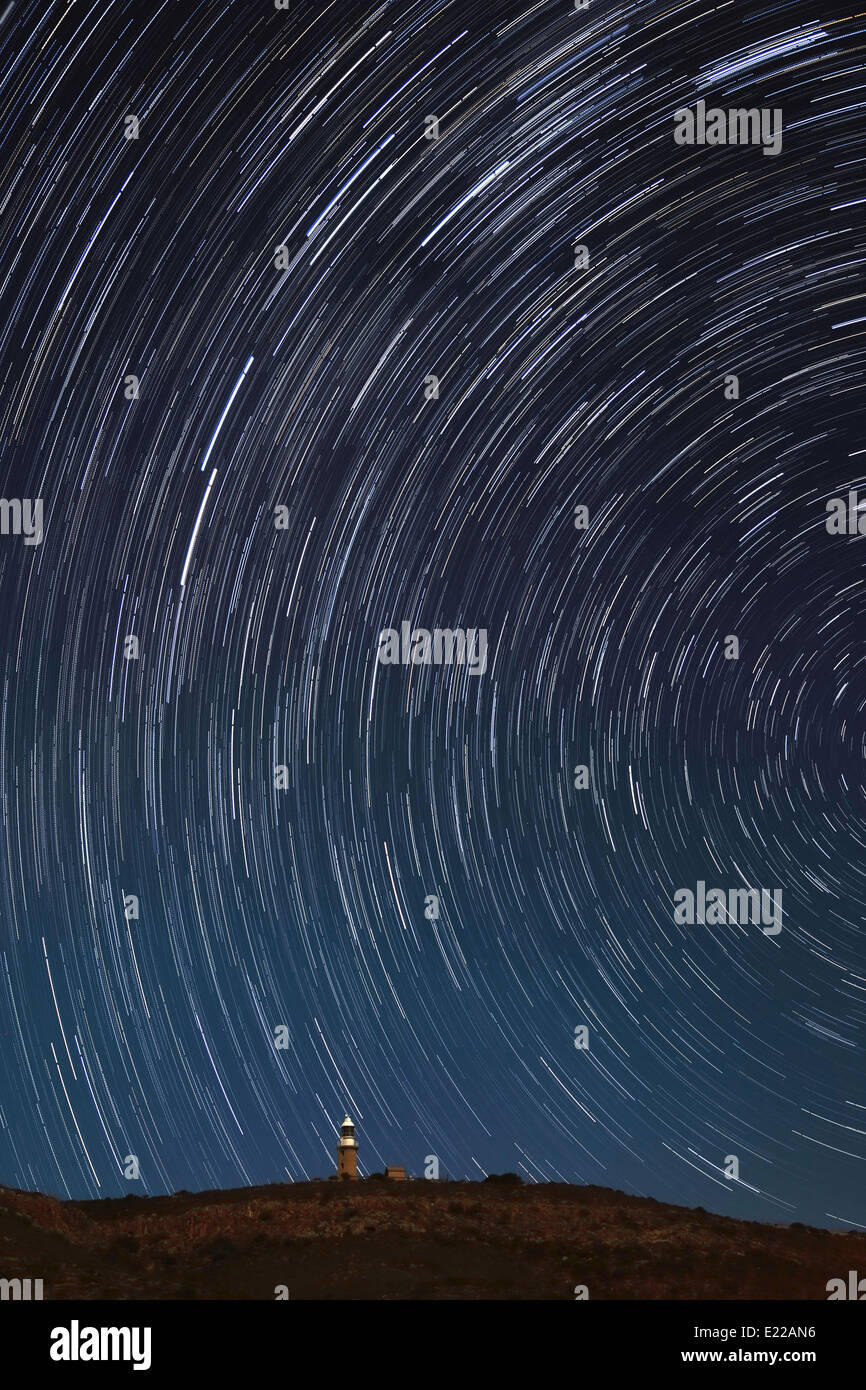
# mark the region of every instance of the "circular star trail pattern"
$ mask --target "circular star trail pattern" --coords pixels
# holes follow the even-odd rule
[[[793,5],[486,3],[106,3],[7,6],[0,27],[0,443],[5,499],[44,499],[43,541],[0,536],[2,874],[0,888],[0,1182],[80,1197],[297,1180],[333,1171],[337,1125],[353,1113],[364,1172],[434,1156],[452,1177],[515,1169],[529,1180],[591,1182],[764,1220],[862,1224],[864,1143],[865,539],[827,533],[826,501],[863,487],[864,20]],[[674,924],[673,893],[697,884],[782,890],[783,929]],[[487,630],[487,669],[376,664],[379,631],[412,626]],[[781,109],[783,148],[677,146],[673,112],[709,106]]]

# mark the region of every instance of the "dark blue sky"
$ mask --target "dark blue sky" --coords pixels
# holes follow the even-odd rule
[[[514,1169],[529,1179],[591,1182],[759,1220],[864,1225],[864,663],[866,539],[827,533],[826,502],[865,485],[862,404],[863,112],[854,77],[862,21],[818,22],[798,4],[723,7],[547,3],[197,4],[17,5],[0,29],[0,456],[4,499],[43,499],[43,541],[0,535],[0,1183],[78,1197],[255,1184],[329,1174],[344,1110],[355,1117],[363,1172],[400,1161],[420,1176],[429,1154],[453,1177]],[[783,150],[676,145],[673,112],[697,104],[783,111]],[[783,928],[674,923],[673,893],[697,884],[782,891]],[[483,628],[487,667],[377,664],[380,631]]]

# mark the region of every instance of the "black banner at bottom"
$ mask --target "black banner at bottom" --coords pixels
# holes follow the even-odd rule
[[[675,1367],[727,1366],[808,1367],[825,1377],[860,1359],[866,1311],[844,1302],[528,1302],[305,1302],[288,1300],[281,1302],[3,1302],[0,1311],[4,1361],[62,1382],[71,1376],[92,1378],[107,1370],[114,1376],[176,1376],[267,1376],[280,1366],[287,1375],[309,1377],[309,1363],[298,1359],[302,1353],[319,1357],[323,1375],[362,1371],[430,1378],[439,1369],[450,1375],[484,1361],[487,1368],[521,1351],[534,1357],[563,1355],[573,1362],[574,1370],[668,1374]]]

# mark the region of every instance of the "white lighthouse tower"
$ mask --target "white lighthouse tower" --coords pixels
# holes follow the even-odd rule
[[[340,1136],[337,1148],[337,1179],[357,1180],[357,1153],[358,1147],[353,1122],[347,1114],[341,1127]]]

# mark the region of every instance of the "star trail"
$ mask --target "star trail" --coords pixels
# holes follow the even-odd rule
[[[792,3],[422,0],[232,0],[17,2],[0,15],[0,662],[0,1183],[77,1198],[302,1180],[330,1172],[344,1112],[356,1122],[362,1174],[399,1162],[420,1177],[429,1154],[454,1178],[514,1170],[530,1181],[588,1182],[758,1220],[865,1227],[866,543],[855,518],[865,501],[865,15]],[[695,885],[781,894],[781,932],[743,920],[676,920],[673,895]],[[460,660],[459,636],[484,632],[484,663]],[[832,499],[842,499],[855,524],[831,526]],[[377,659],[382,633],[397,633],[394,662]],[[776,150],[759,113],[781,112]]]

